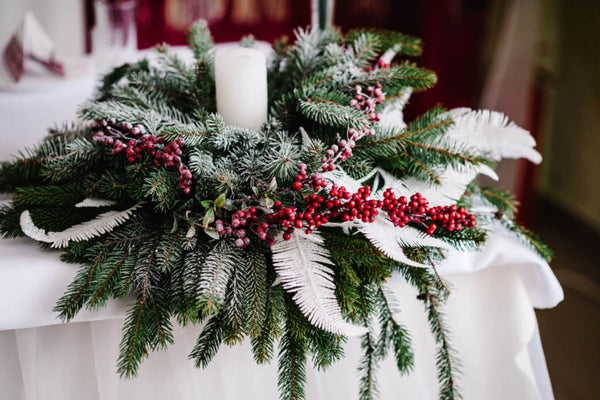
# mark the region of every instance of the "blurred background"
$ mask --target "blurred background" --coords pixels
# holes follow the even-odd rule
[[[519,220],[539,234],[556,252],[552,266],[565,290],[565,301],[555,309],[538,311],[539,325],[556,399],[600,399],[600,381],[596,378],[600,363],[600,266],[593,249],[600,243],[600,122],[600,0],[563,1],[559,0],[337,0],[324,16],[344,30],[358,27],[375,27],[397,30],[421,37],[425,44],[424,54],[417,62],[437,72],[439,81],[435,88],[413,96],[405,115],[410,119],[439,103],[447,107],[489,108],[504,112],[514,121],[532,132],[544,157],[544,163],[538,167],[524,161],[503,162],[499,167],[501,179],[499,185],[512,190],[522,203]],[[310,0],[128,0],[124,1],[74,0],[0,0],[0,50],[4,48],[20,25],[27,10],[31,10],[54,43],[57,55],[67,57],[89,56],[104,59],[115,55],[106,51],[106,30],[118,33],[124,53],[148,48],[163,42],[175,45],[185,44],[187,27],[197,18],[206,18],[217,42],[234,41],[251,32],[257,40],[270,41],[282,35],[293,37],[293,27],[314,24]]]

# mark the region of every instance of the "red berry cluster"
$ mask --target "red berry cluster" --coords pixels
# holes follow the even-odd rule
[[[464,228],[471,227],[475,227],[476,223],[476,217],[468,212],[465,208],[461,207],[459,208],[455,205],[441,207],[441,206],[430,208],[428,212],[432,221],[436,221],[445,229],[451,232],[455,231],[459,232]],[[435,227],[435,223],[431,225]]]
[[[387,212],[388,216],[395,226],[403,227],[410,222],[417,222],[426,226],[428,235],[432,235],[438,227],[435,223],[437,221],[445,229],[451,232],[456,231],[460,232],[463,228],[475,226],[476,219],[475,215],[470,214],[464,207],[459,208],[455,205],[447,206],[428,207],[428,201],[419,193],[414,194],[408,199],[404,196],[396,197],[391,188],[388,188],[384,193],[384,198],[381,210]]]
[[[382,206],[382,202],[374,199],[370,199],[371,191],[370,186],[364,186],[358,189],[357,193],[351,193],[344,187],[340,187],[333,185],[330,191],[329,198],[325,204],[326,208],[331,210],[331,217],[335,219],[339,219],[344,222],[353,221],[357,219],[367,223],[375,222],[375,218],[378,214],[378,208]]]
[[[215,221],[215,227],[219,235],[223,236],[227,235],[236,237],[235,244],[238,247],[245,247],[250,243],[250,239],[247,235],[247,229],[250,228],[256,230],[259,235],[263,240],[267,240],[266,231],[269,226],[265,223],[261,223],[257,215],[257,210],[254,206],[243,210],[238,210],[232,214],[231,218],[227,226],[223,220],[219,220]],[[265,231],[265,234],[258,233],[259,232]]]
[[[349,128],[346,133],[346,138],[341,140],[337,144],[333,144],[326,152],[321,160],[322,164],[321,169],[326,172],[335,170],[337,162],[342,162],[353,156],[352,152],[355,146],[356,142],[365,136],[375,136],[375,130],[366,125],[363,129],[359,129]],[[380,120],[380,115],[374,112],[377,104],[381,104],[385,99],[385,95],[382,90],[382,85],[377,83],[375,87],[369,86],[364,93],[360,84],[354,87],[355,96],[350,102],[350,106],[361,111],[369,116],[370,121],[373,123]]]
[[[354,87],[354,97],[350,102],[350,106],[361,111],[369,116],[371,122],[375,122],[380,120],[380,116],[375,111],[376,104],[381,104],[385,99],[385,95],[382,90],[382,86],[379,82],[374,86],[376,87],[370,86],[366,88],[365,92],[362,91],[362,87],[358,85]]]
[[[363,186],[355,193],[351,193],[344,187],[333,185],[327,194],[321,195],[314,193],[304,197],[305,207],[301,210],[294,206],[284,207],[281,201],[275,201],[273,213],[260,215],[255,207],[252,207],[234,212],[230,221],[226,223],[222,220],[216,220],[215,226],[218,233],[223,236],[232,236],[236,238],[235,244],[239,247],[244,247],[251,243],[247,233],[251,231],[271,246],[276,240],[271,233],[283,230],[283,240],[289,240],[296,229],[302,229],[307,235],[329,222],[348,222],[359,220],[365,223],[373,223],[380,210],[386,213],[395,226],[403,227],[410,223],[417,223],[427,228],[427,233],[432,236],[437,229],[436,220],[445,230],[460,232],[463,228],[475,226],[475,216],[468,213],[466,209],[455,205],[429,208],[427,199],[418,192],[408,199],[404,196],[396,197],[392,189],[386,189],[383,200],[370,199],[372,192],[370,186]]]
[[[127,159],[130,163],[137,161],[145,154],[151,155],[155,166],[177,167],[180,174],[179,179],[179,186],[186,195],[191,191],[191,182],[192,175],[190,170],[182,163],[181,156],[182,152],[181,148],[183,141],[179,139],[165,143],[164,138],[158,138],[152,135],[146,134],[143,126],[139,125],[134,126],[130,123],[117,124],[114,118],[109,118],[95,122],[92,126],[94,130],[93,136],[93,140],[103,144],[107,147],[112,147],[111,153],[114,155],[124,152]]]
[[[302,189],[304,184],[306,184],[312,189],[316,192],[323,188],[327,187],[327,183],[318,173],[307,177],[306,168],[307,168],[306,164],[300,164],[298,173],[295,177],[295,179],[292,185],[292,189],[296,191],[300,191]]]

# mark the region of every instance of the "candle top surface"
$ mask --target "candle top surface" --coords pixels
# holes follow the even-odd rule
[[[215,57],[217,63],[225,62],[226,63],[234,63],[238,66],[248,66],[255,65],[259,63],[266,63],[266,58],[263,52],[255,49],[240,47],[228,47],[226,48],[222,48],[217,50]]]

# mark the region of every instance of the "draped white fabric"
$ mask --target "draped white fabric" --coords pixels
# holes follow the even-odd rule
[[[249,345],[221,349],[212,364],[204,370],[195,369],[187,357],[200,331],[200,327],[176,328],[175,343],[168,351],[150,354],[135,380],[121,380],[115,372],[125,302],[110,302],[104,310],[82,312],[73,323],[59,325],[50,309],[74,274],[77,266],[59,263],[57,253],[38,249],[27,239],[0,240],[0,335],[2,358],[0,365],[0,398],[15,399],[204,399],[277,399],[276,362],[258,367],[253,361]],[[462,364],[459,384],[465,399],[553,399],[533,308],[553,307],[563,299],[562,290],[547,264],[527,248],[498,230],[491,234],[487,247],[479,253],[453,254],[438,268],[452,286],[452,293],[444,308],[454,344]],[[399,318],[412,333],[415,367],[411,374],[401,377],[396,370],[393,358],[386,359],[378,373],[382,399],[437,399],[437,386],[435,364],[435,347],[421,302],[416,299],[417,292],[399,277],[394,277],[389,286],[398,298],[402,311]],[[360,355],[358,339],[353,339],[346,345],[346,357],[325,372],[308,369],[307,399],[355,399],[358,392],[357,366]]]

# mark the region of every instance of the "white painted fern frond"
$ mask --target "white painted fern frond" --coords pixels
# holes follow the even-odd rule
[[[412,93],[412,88],[407,88],[402,91],[399,96],[393,98],[385,101],[383,109],[380,113],[380,120],[379,124],[382,128],[392,130],[397,133],[406,129],[407,125],[404,119],[403,110]]]
[[[409,197],[417,192],[422,194],[429,202],[433,206],[441,206],[453,204],[462,197],[469,183],[479,174],[485,175],[497,181],[498,177],[488,165],[480,164],[460,171],[449,167],[438,174],[440,184],[436,185],[411,177],[399,180],[383,169],[378,169],[379,174],[384,181],[384,187],[393,189],[397,196],[404,196]]]
[[[94,208],[111,206],[116,204],[116,202],[112,200],[102,199],[91,198],[87,198],[82,201],[76,204],[75,203],[75,207],[80,208]]]
[[[365,233],[365,231],[379,231],[386,232],[386,235],[393,236],[398,245],[402,247],[435,247],[445,249],[450,249],[453,247],[446,242],[436,237],[426,234],[411,226],[397,227],[387,218],[381,214],[379,214],[373,223],[362,223],[362,226],[359,228],[361,232]]]
[[[502,113],[488,110],[473,110],[466,108],[458,108],[448,112],[444,115],[453,119],[454,123],[447,132],[448,137],[478,149],[486,153],[495,160],[499,160],[503,158],[525,158],[537,164],[541,162],[542,158],[539,152],[534,149],[536,142],[529,132],[509,120],[507,116]]]
[[[383,218],[378,218],[375,223],[365,225],[359,229],[369,241],[389,258],[401,263],[411,266],[425,268],[429,268],[430,266],[415,261],[408,258],[404,252],[403,247],[415,247],[424,246],[450,248],[448,244],[438,239],[431,236],[427,237],[417,230],[410,227],[399,228],[394,226],[391,222]]]
[[[140,207],[142,203],[139,203],[130,208],[122,211],[110,211],[99,215],[92,220],[79,224],[75,225],[60,232],[48,232],[37,227],[34,223],[28,210],[22,212],[20,219],[20,223],[23,233],[33,239],[41,242],[50,243],[52,248],[62,248],[67,246],[71,241],[76,242],[87,240],[111,231],[118,226],[122,224],[130,218],[134,211]]]
[[[358,336],[367,332],[364,327],[354,325],[345,321],[335,295],[335,285],[333,281],[333,271],[327,266],[332,264],[328,250],[323,247],[323,240],[316,232],[309,235],[298,233],[292,235],[290,241],[278,240],[271,248],[273,256],[273,264],[285,291],[293,294],[293,299],[303,313],[314,326],[333,333],[348,336]]]
[[[377,171],[374,170],[359,180],[355,179],[349,175],[341,168],[337,167],[334,171],[323,173],[323,178],[330,180],[339,187],[345,187],[348,191],[353,192],[357,192],[359,188],[363,186],[364,182],[372,178]]]

